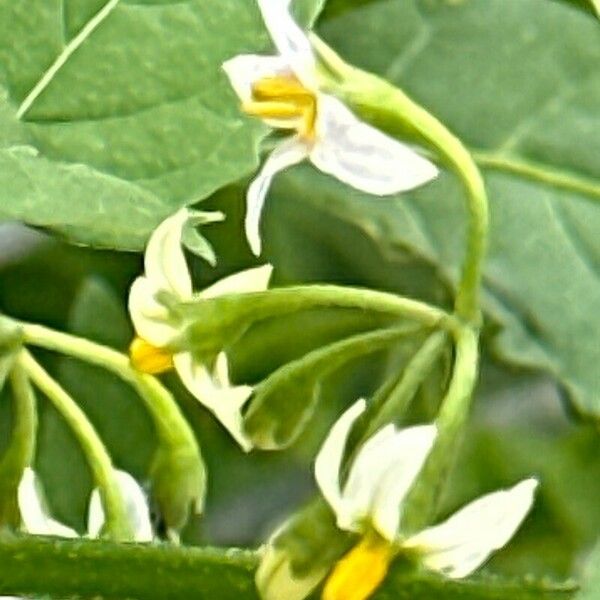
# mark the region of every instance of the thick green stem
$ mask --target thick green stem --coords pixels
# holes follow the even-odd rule
[[[254,589],[253,574],[257,561],[255,553],[245,551],[184,548],[162,545],[115,544],[103,541],[59,541],[37,537],[16,537],[0,535],[0,594],[12,594],[37,597],[48,595],[58,598],[68,597],[113,599],[134,598],[138,600],[168,599],[173,600],[221,600],[258,599]]]
[[[125,541],[131,540],[133,536],[124,501],[118,483],[111,459],[99,436],[83,412],[69,395],[35,360],[28,351],[22,350],[18,360],[30,379],[49,399],[68,424],[81,446],[93,474],[94,481],[99,490],[106,516],[105,532],[112,539]]]
[[[482,271],[487,245],[489,223],[487,195],[482,177],[472,157],[461,141],[448,130],[441,122],[412,100],[403,92],[388,82],[374,75],[355,68],[347,64],[321,41],[313,37],[313,41],[324,62],[323,85],[345,101],[363,117],[385,130],[406,133],[418,139],[420,143],[432,146],[457,173],[466,191],[469,220],[467,246],[456,301],[456,311],[459,316],[472,323],[478,323],[480,317],[479,296],[482,277]]]
[[[440,492],[455,458],[458,441],[469,413],[478,371],[478,333],[476,329],[465,326],[458,337],[456,344],[456,353],[453,372],[449,387],[436,420],[438,431],[438,437],[419,478],[406,500],[403,521],[403,531],[408,533],[420,530],[431,522],[435,515]]]

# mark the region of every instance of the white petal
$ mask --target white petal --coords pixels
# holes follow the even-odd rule
[[[318,169],[361,191],[376,195],[388,195],[412,189],[425,184],[437,176],[438,170],[432,163],[418,154],[408,146],[386,135],[377,129],[357,119],[339,99],[319,93],[316,128],[317,138],[310,155],[310,159]]]
[[[169,344],[177,335],[178,331],[169,320],[169,312],[166,307],[156,300],[156,294],[160,291],[148,277],[138,277],[133,283],[130,289],[128,304],[128,309],[137,335],[157,347],[163,347]]]
[[[267,159],[260,172],[250,185],[247,194],[247,211],[245,221],[245,231],[251,248],[254,254],[258,256],[262,246],[259,227],[261,215],[265,199],[273,177],[277,173],[292,165],[299,163],[308,156],[308,148],[298,137],[292,137],[281,143],[271,154]]]
[[[228,77],[231,84],[234,90],[242,102],[248,102],[252,100],[252,85],[261,79],[269,77],[274,77],[282,75],[291,75],[291,70],[286,60],[279,56],[243,55],[239,55],[223,63],[222,67]]]
[[[366,409],[366,403],[364,399],[360,399],[342,414],[333,426],[318,453],[315,462],[315,478],[323,495],[337,516],[342,504],[342,496],[340,486],[340,470],[348,437],[353,425],[358,418]]]
[[[28,533],[36,535],[45,535],[72,538],[79,537],[76,531],[51,518],[46,508],[45,503],[41,489],[41,484],[35,472],[28,467],[24,472],[18,488],[18,504],[24,529]]]
[[[153,534],[149,508],[146,496],[142,489],[132,476],[122,470],[116,470],[115,474],[125,505],[128,518],[134,534],[133,542],[149,542],[153,540]],[[88,511],[88,536],[93,539],[98,538],[105,523],[105,515],[98,489],[94,489],[91,495]]]
[[[238,294],[265,291],[268,287],[273,268],[269,263],[261,266],[242,271],[226,277],[218,281],[211,286],[200,292],[199,297],[206,299],[213,298],[228,294]]]
[[[291,68],[301,82],[308,88],[317,89],[316,65],[311,44],[307,36],[294,20],[290,12],[291,0],[258,0],[263,19],[275,46],[278,52]]]
[[[402,509],[402,502],[419,474],[432,447],[437,434],[436,426],[431,425],[413,427],[402,430],[396,434],[393,449],[396,459],[383,475],[378,486],[376,495],[373,500],[372,513],[373,525],[383,537],[391,541],[397,537]]]
[[[214,373],[210,372],[206,365],[196,360],[190,352],[185,352],[174,355],[174,364],[177,372],[182,382],[186,387],[207,409],[211,411],[232,436],[244,451],[248,451],[252,448],[252,444],[243,430],[242,408],[251,396],[253,388],[245,385],[239,386],[220,385]]]
[[[188,218],[188,212],[185,208],[180,210],[163,221],[152,234],[148,243],[145,254],[145,274],[157,289],[169,291],[177,295],[183,299],[187,299],[192,293],[192,283],[184,253],[181,244],[182,230]]]
[[[421,553],[423,562],[426,567],[452,578],[462,578],[467,576],[484,563],[492,552],[503,547],[513,536],[532,506],[534,498],[534,493],[538,483],[535,479],[528,479],[511,488],[486,495],[469,504],[439,525],[429,528],[407,540],[403,545],[408,548],[415,548]]]

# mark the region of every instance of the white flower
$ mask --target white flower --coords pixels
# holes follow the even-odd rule
[[[392,425],[384,427],[363,445],[350,467],[346,482],[340,486],[340,471],[347,439],[354,422],[365,410],[365,400],[360,400],[342,415],[331,430],[316,459],[315,476],[323,495],[335,513],[339,528],[364,535],[363,541],[338,563],[328,581],[323,598],[329,600],[367,598],[382,580],[395,553],[405,551],[417,554],[424,567],[451,578],[462,578],[469,575],[486,561],[492,552],[501,548],[510,540],[531,508],[537,483],[536,479],[528,479],[509,489],[488,494],[469,504],[442,523],[411,536],[405,536],[401,529],[402,504],[422,468],[436,438],[436,429],[431,425],[412,427],[400,431]],[[359,584],[356,579],[365,568],[370,575]]]
[[[376,195],[387,195],[412,189],[428,182],[438,174],[437,167],[410,148],[358,119],[340,100],[319,90],[316,60],[308,37],[295,22],[290,13],[290,0],[258,0],[259,8],[278,54],[274,56],[240,55],[225,62],[223,67],[242,103],[242,109],[249,114],[260,117],[272,127],[294,130],[295,134],[279,145],[267,160],[259,174],[249,187],[247,198],[246,233],[253,252],[258,255],[261,249],[259,222],[265,198],[273,176],[280,171],[307,158],[320,170],[357,189]]]
[[[228,375],[227,357],[223,352],[219,354],[213,369],[197,359],[190,351],[178,351],[173,354],[169,347],[180,335],[179,323],[171,316],[167,307],[160,302],[160,294],[165,292],[179,301],[207,299],[229,294],[240,294],[266,290],[272,273],[271,265],[265,265],[236,273],[221,280],[199,293],[194,294],[191,277],[181,243],[183,229],[190,216],[188,209],[182,209],[161,223],[153,233],[147,246],[144,259],[145,273],[133,282],[129,297],[129,310],[137,335],[130,349],[132,364],[142,372],[159,373],[174,367],[187,389],[216,416],[244,450],[250,450],[250,443],[242,431],[241,409],[252,393],[251,386],[231,386]]]
[[[76,538],[80,535],[73,529],[52,518],[47,509],[38,475],[30,468],[26,468],[21,479],[18,490],[18,504],[24,531],[28,534],[54,536],[68,538]],[[143,491],[133,477],[124,471],[115,470],[116,479],[125,504],[127,513],[133,532],[133,540],[137,542],[150,542],[154,538],[151,522],[150,514],[146,497]],[[99,491],[95,489],[91,495],[88,510],[88,528],[87,537],[94,539],[98,538],[105,521],[104,511],[100,499]]]

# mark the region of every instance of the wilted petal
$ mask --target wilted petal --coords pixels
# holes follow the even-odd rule
[[[279,56],[243,55],[239,55],[223,63],[222,67],[228,77],[232,87],[242,102],[245,103],[252,100],[252,86],[255,82],[264,78],[268,78],[291,74],[290,68],[286,60]]]
[[[278,52],[292,69],[298,78],[306,87],[315,89],[316,85],[316,66],[311,44],[306,34],[293,19],[290,10],[291,0],[258,0],[263,19],[275,46]]]
[[[301,162],[308,154],[308,147],[297,137],[292,137],[281,143],[266,160],[260,172],[250,185],[247,194],[247,211],[245,221],[245,230],[252,252],[258,256],[262,246],[259,227],[262,210],[267,193],[274,175],[288,167]]]
[[[273,269],[272,265],[266,264],[239,272],[223,278],[201,292],[198,296],[204,299],[213,298],[229,294],[238,294],[265,291],[268,287]]]
[[[148,277],[137,277],[130,289],[128,304],[128,309],[136,332],[138,336],[158,347],[167,346],[177,334],[177,331],[169,321],[169,310],[156,299],[156,294],[160,291]]]
[[[400,431],[395,435],[394,444],[390,451],[394,453],[395,459],[383,475],[377,487],[377,492],[373,500],[372,511],[372,521],[375,528],[383,537],[390,541],[394,540],[398,533],[401,512],[401,504],[419,474],[432,447],[437,433],[436,427],[432,425],[425,425],[408,428]]]
[[[184,299],[188,298],[192,293],[192,283],[184,253],[181,245],[181,241],[183,228],[188,218],[188,212],[185,207],[163,221],[152,234],[148,243],[145,253],[145,275],[157,289],[169,291]]]
[[[316,125],[317,139],[310,154],[310,159],[318,169],[331,175],[357,189],[376,195],[388,195],[412,189],[422,185],[436,177],[439,171],[431,162],[419,155],[408,146],[388,136],[356,118],[352,112],[340,101],[332,96],[321,94],[318,97],[319,106]]]
[[[534,479],[528,479],[511,488],[486,495],[469,504],[441,524],[427,529],[407,540],[403,545],[407,548],[413,548],[419,551],[424,565],[430,569],[452,578],[462,578],[467,576],[484,563],[492,552],[503,547],[513,536],[532,506],[534,495],[538,482]]]
[[[134,478],[124,471],[116,470],[115,475],[125,506],[130,525],[134,536],[132,541],[141,542],[150,542],[154,538],[149,509],[146,495]],[[105,515],[99,490],[95,488],[91,494],[88,512],[88,537],[98,538],[105,523]]]
[[[253,389],[250,385],[231,386],[218,381],[214,373],[210,372],[206,365],[199,361],[188,351],[174,356],[175,367],[182,382],[190,392],[194,396],[219,420],[244,451],[249,451],[252,447],[252,443],[247,437],[243,429],[241,409],[250,397]]]
[[[31,468],[27,468],[24,472],[18,488],[18,504],[24,529],[28,533],[36,535],[42,535],[55,536],[69,538],[74,538],[78,537],[78,533],[74,530],[53,519],[49,514],[46,507],[40,482],[36,474]]]
[[[340,482],[340,471],[348,436],[354,423],[366,409],[366,403],[364,399],[360,399],[346,411],[342,415],[333,426],[317,455],[315,462],[315,477],[318,485],[324,497],[337,515],[343,504]]]

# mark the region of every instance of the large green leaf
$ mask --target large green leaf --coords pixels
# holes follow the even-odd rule
[[[122,2],[115,0],[34,0],[24,3],[0,0],[0,80],[9,92],[0,96],[0,218],[14,218],[54,229],[73,241],[105,247],[139,249],[150,231],[162,218],[183,204],[195,202],[257,167],[257,144],[266,132],[263,126],[243,116],[221,68],[222,61],[242,52],[268,51],[270,44],[255,2],[244,0],[213,0]],[[322,0],[300,0],[296,7],[301,22],[309,23],[321,7]],[[27,111],[25,101],[45,76],[49,78]],[[53,68],[61,57],[65,59],[58,69]]]
[[[353,10],[335,11],[324,23],[321,34],[350,61],[381,74],[399,84],[459,134],[473,150],[485,171],[492,211],[491,247],[485,270],[485,311],[504,328],[494,341],[494,348],[504,360],[549,371],[565,386],[578,411],[596,417],[600,412],[600,235],[600,119],[597,108],[600,104],[600,28],[593,20],[563,4],[537,0],[473,0],[462,3],[372,0]],[[361,271],[369,285],[389,285],[389,280],[378,278],[383,273],[391,273],[401,281],[407,252],[434,265],[440,278],[451,287],[456,280],[463,245],[464,219],[462,192],[452,177],[446,175],[416,193],[384,199],[365,196],[307,169],[297,169],[275,188],[265,221],[268,253],[283,257],[282,270],[310,277],[321,267],[309,261],[320,254]],[[371,262],[361,253],[365,245],[370,245]]]

